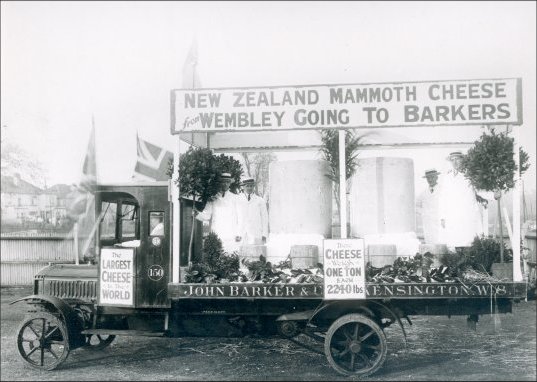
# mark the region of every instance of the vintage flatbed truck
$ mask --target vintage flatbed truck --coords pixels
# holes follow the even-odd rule
[[[28,311],[17,332],[17,346],[22,359],[29,365],[38,369],[52,370],[64,362],[70,351],[82,347],[100,349],[108,345],[119,335],[176,337],[189,336],[237,336],[253,333],[269,334],[277,333],[296,342],[300,333],[317,340],[333,369],[344,375],[365,376],[376,372],[384,363],[388,350],[384,329],[396,322],[404,332],[402,320],[414,315],[466,315],[474,318],[481,314],[490,314],[492,301],[498,313],[510,313],[513,302],[526,298],[526,284],[519,282],[485,283],[466,285],[459,283],[432,283],[366,284],[366,298],[349,300],[325,300],[322,284],[278,284],[256,283],[202,284],[174,282],[170,276],[176,264],[171,253],[172,223],[169,184],[164,182],[156,184],[100,185],[95,189],[96,213],[99,223],[96,234],[97,265],[50,265],[35,275],[34,294],[15,301],[28,303]],[[152,235],[151,218],[160,218],[164,225],[164,231]]]

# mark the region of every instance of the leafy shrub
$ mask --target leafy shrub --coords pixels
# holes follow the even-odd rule
[[[244,263],[248,269],[250,274],[249,281],[263,280],[266,276],[273,276],[274,274],[271,263],[266,261],[266,258],[262,255],[260,255],[260,260],[256,261],[244,261]]]
[[[493,129],[489,134],[483,133],[479,140],[475,142],[473,147],[469,149],[467,155],[463,156],[461,163],[462,171],[476,189],[480,189],[490,191],[506,191],[514,187],[515,174],[518,169],[522,175],[529,167],[529,158],[527,153],[521,148],[519,149],[520,157],[520,170],[517,166],[514,159],[514,139],[510,137],[505,133],[496,133]]]
[[[203,243],[202,260],[209,266],[214,268],[217,264],[219,259],[224,253],[222,241],[215,232],[210,232],[205,238]]]
[[[186,274],[186,283],[201,283],[215,276],[212,272],[212,270],[206,263],[202,262],[193,263],[191,268]]]
[[[507,262],[512,262],[512,250],[508,251],[503,243],[493,238],[487,238],[482,235],[481,237],[475,237],[470,247],[466,248],[461,252],[450,252],[441,256],[441,263],[447,266],[456,273],[459,273],[467,268],[471,268],[481,272],[485,271],[490,274],[492,264],[500,261],[500,249],[502,244],[504,248],[505,258]]]
[[[442,265],[446,266],[450,270],[450,274],[455,276],[462,274],[463,271],[469,268],[474,268],[466,253],[464,252],[449,252],[445,253],[440,256],[440,261]]]
[[[193,264],[190,270],[187,274],[186,282],[212,282],[221,279],[227,279],[231,281],[237,279],[239,272],[239,258],[236,253],[226,254],[223,249],[222,242],[215,232],[210,232],[204,240],[202,261]]]
[[[217,260],[216,265],[213,269],[215,274],[219,278],[224,279],[233,280],[237,278],[239,274],[239,265],[240,261],[237,253],[223,255]]]
[[[221,172],[226,172],[230,173],[232,178],[234,181],[230,186],[230,191],[234,193],[238,193],[240,186],[240,182],[241,176],[243,172],[241,163],[232,156],[226,156],[224,153],[214,157],[217,169]]]
[[[505,244],[501,243],[497,240],[493,238],[486,238],[483,236],[479,237],[475,237],[470,247],[464,251],[468,259],[468,263],[471,264],[474,269],[479,270],[484,270],[490,273],[492,264],[500,261],[500,248],[503,247],[506,262],[512,262],[512,251],[507,251]]]
[[[219,179],[220,171],[215,158],[210,149],[202,148],[191,148],[185,153],[181,154],[179,165],[179,182],[181,195],[188,197],[193,195],[204,204],[213,199],[220,189]]]

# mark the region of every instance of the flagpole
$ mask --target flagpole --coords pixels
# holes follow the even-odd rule
[[[92,112],[91,119],[91,131],[87,151],[82,170],[82,177],[78,187],[80,192],[85,193],[85,206],[84,213],[79,215],[73,227],[74,247],[76,254],[75,264],[79,265],[79,259],[85,256],[95,236],[95,231],[93,228],[88,235],[82,234],[82,230],[85,230],[89,222],[90,217],[94,219],[95,207],[95,201],[94,197],[95,187],[97,180],[96,145],[96,138],[95,119]],[[94,254],[95,258],[98,256],[98,250],[96,249]],[[79,239],[82,239],[82,243],[79,243]]]

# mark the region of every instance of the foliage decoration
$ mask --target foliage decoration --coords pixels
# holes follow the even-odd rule
[[[188,151],[180,156],[179,165],[179,184],[181,196],[192,198],[194,203],[198,200],[204,205],[208,202],[214,200],[221,188],[220,175],[223,172],[229,172],[235,181],[230,188],[232,192],[236,192],[240,184],[240,179],[242,172],[242,168],[240,162],[230,157],[223,154],[215,156],[209,148],[194,148],[190,147]],[[192,245],[194,234],[195,223],[194,210],[193,211],[193,221],[188,256],[189,267],[192,256]]]
[[[232,156],[228,156],[224,154],[219,154],[221,155],[215,156],[216,165],[219,173],[224,172],[230,173],[233,180],[232,184],[230,186],[230,191],[234,193],[238,193],[240,186],[241,177],[243,173],[242,167],[241,163]]]
[[[191,268],[187,273],[186,282],[207,282],[238,281],[239,277],[239,258],[236,253],[228,254],[224,252],[221,240],[215,232],[210,232],[204,240],[202,261],[193,264]]]
[[[202,256],[202,260],[208,264],[209,266],[214,267],[220,257],[224,254],[223,245],[221,240],[216,233],[210,232],[204,239],[203,245]]]
[[[491,273],[491,267],[493,263],[501,261],[501,246],[504,246],[503,250],[507,253],[506,260],[507,262],[512,261],[512,257],[510,257],[504,243],[492,238],[486,238],[483,236],[479,237],[475,237],[470,247],[465,249],[464,254],[465,254],[467,263],[471,265],[474,269],[484,271]]]
[[[518,169],[514,159],[514,139],[502,132],[496,133],[493,128],[489,134],[483,133],[480,138],[461,160],[461,170],[466,178],[470,181],[474,188],[489,191],[504,192],[514,187],[515,180],[514,175]],[[520,174],[523,174],[529,167],[528,154],[520,147]]]
[[[340,195],[339,188],[339,132],[335,129],[326,129],[320,131],[321,137],[321,146],[320,151],[323,157],[329,164],[329,173],[325,175],[334,183],[334,187],[335,197],[338,209],[341,217]],[[365,135],[357,135],[354,130],[345,130],[345,162],[346,168],[345,179],[347,180],[353,176],[358,168],[357,157]]]
[[[179,166],[179,184],[181,196],[196,198],[204,204],[214,199],[220,189],[219,178],[220,171],[218,167],[216,159],[211,150],[206,148],[194,148],[190,147],[187,152],[180,155]]]
[[[520,175],[526,171],[529,167],[528,155],[521,147],[519,150],[520,169],[517,165],[514,158],[514,139],[503,132],[498,133],[492,128],[489,133],[484,132],[481,136],[479,140],[475,141],[474,145],[461,160],[461,171],[474,187],[474,188],[489,191],[493,191],[497,200],[500,231],[500,261],[504,263],[503,226],[501,212],[501,194],[514,187],[515,183],[515,175],[518,170]]]

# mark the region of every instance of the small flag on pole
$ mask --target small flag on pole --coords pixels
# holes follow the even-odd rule
[[[191,89],[200,88],[201,86],[200,80],[197,71],[198,58],[197,45],[197,41],[194,37],[192,44],[188,53],[183,67],[182,80],[182,87],[186,89]]]
[[[80,259],[84,258],[86,254],[91,253],[90,248],[93,242],[95,232],[97,225],[95,214],[95,199],[94,194],[97,181],[96,143],[95,134],[95,126],[93,116],[92,117],[92,128],[82,169],[81,179],[79,185],[74,186],[74,189],[71,195],[73,200],[69,207],[69,215],[74,221],[74,225],[72,230],[76,251],[75,263],[78,264]],[[79,239],[82,243],[82,247],[79,246]],[[77,250],[82,248],[81,253]]]
[[[133,178],[137,179],[153,181],[166,181],[171,177],[167,174],[169,166],[173,160],[173,153],[142,139],[137,134],[137,162],[135,166]]]
[[[95,185],[97,180],[96,156],[95,133],[95,127],[93,117],[92,118],[92,128],[88,145],[86,155],[83,166],[82,173],[81,185],[90,187]]]
[[[69,215],[76,220],[79,220],[89,213],[93,207],[93,195],[92,193],[97,181],[96,149],[95,140],[95,127],[92,117],[92,127],[86,153],[83,164],[81,177],[78,185],[74,185],[75,189],[71,195],[72,202],[69,207]]]

